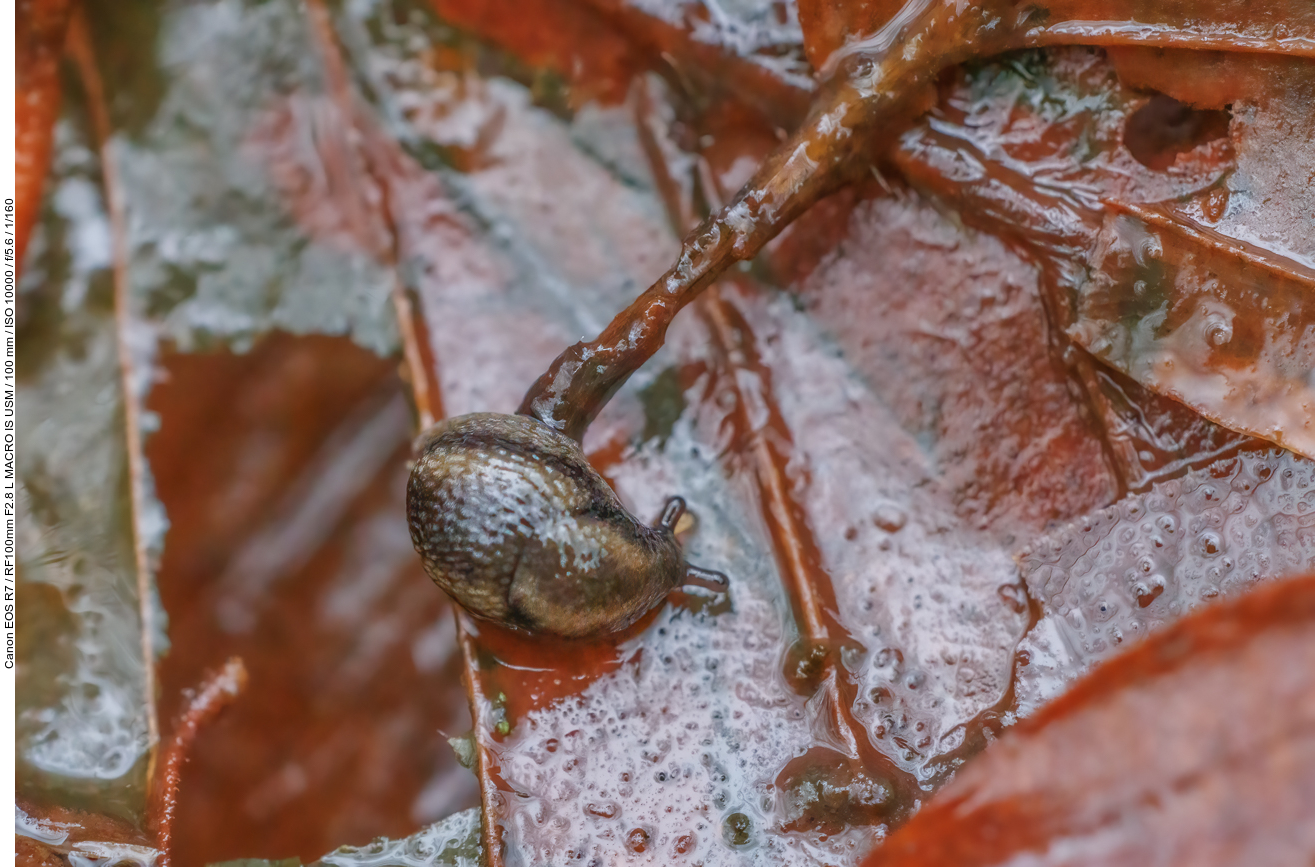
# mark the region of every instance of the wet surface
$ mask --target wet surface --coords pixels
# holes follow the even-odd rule
[[[1230,864],[1301,863],[1315,847],[1308,815],[1315,761],[1311,722],[1315,717],[1311,679],[1315,660],[1315,579],[1306,576],[1272,584],[1189,616],[1121,656],[1107,661],[1060,698],[993,744],[904,829],[863,863],[867,865],[976,865],[1012,863],[1086,865],[1141,863]]]
[[[154,867],[159,854],[147,836],[134,823],[95,813],[87,813],[63,807],[38,806],[20,799],[16,805],[15,822],[15,855],[19,863],[46,865],[68,864],[80,867],[105,863],[120,864],[130,867]]]
[[[1130,120],[1152,103],[1112,82],[1105,61],[1091,51],[1052,52],[1039,66],[1033,54],[973,73],[923,132],[910,133],[894,159],[916,184],[951,200],[977,228],[1017,235],[1045,265],[1043,292],[1051,316],[1073,341],[1150,390],[1185,403],[1216,423],[1308,453],[1308,351],[1303,338],[1276,326],[1277,321],[1305,322],[1310,316],[1304,308],[1312,273],[1300,253],[1308,220],[1296,217],[1285,230],[1268,229],[1269,247],[1254,243],[1254,206],[1230,191],[1249,184],[1256,150],[1264,151],[1263,138],[1250,131],[1254,121],[1234,121],[1230,138],[1204,139],[1159,173],[1138,162],[1123,141]],[[1264,118],[1262,128],[1298,112],[1305,118],[1310,67],[1292,69],[1294,84],[1258,105],[1237,100],[1231,111]],[[1134,460],[1118,470],[1125,481],[1147,470]],[[1263,183],[1282,185],[1287,175],[1265,169]],[[1019,77],[1029,81],[1026,102],[1014,100]],[[1245,317],[1234,327],[1238,311],[1265,311]],[[1301,210],[1304,191],[1289,200]]]
[[[1148,494],[1125,498],[1037,541],[1019,557],[1025,582],[1044,613],[1020,646],[1031,662],[1020,671],[1017,689],[1021,713],[1027,713],[1063,691],[1064,685],[1096,663],[1111,658],[1128,645],[1220,597],[1238,595],[1275,576],[1299,574],[1315,568],[1315,469],[1310,461],[1279,450],[1250,451],[1153,487]]]
[[[151,461],[171,523],[160,580],[175,647],[163,666],[165,720],[201,670],[238,651],[251,668],[251,690],[199,742],[183,784],[178,859],[313,856],[382,834],[398,839],[325,857],[326,863],[462,863],[472,857],[478,819],[468,813],[399,839],[480,796],[488,855],[509,864],[586,860],[812,864],[854,860],[884,838],[989,741],[1113,651],[1115,639],[1160,630],[1197,604],[1309,566],[1305,460],[1249,439],[1248,433],[1301,448],[1300,408],[1309,263],[1308,210],[1308,61],[1270,56],[1240,68],[1224,52],[1195,54],[1185,77],[1172,48],[1053,49],[937,72],[967,49],[952,25],[905,70],[926,89],[897,91],[886,65],[821,94],[800,150],[767,157],[770,195],[734,201],[735,191],[804,111],[808,69],[847,36],[871,37],[896,3],[821,22],[817,3],[783,4],[536,0],[516,7],[456,1],[301,3],[146,4],[92,31],[108,89],[134,308],[130,340],[140,360],[168,340],[147,420]],[[676,258],[643,318],[652,331],[598,342],[611,372],[580,390],[533,387],[528,407],[583,433],[585,452],[634,514],[650,520],[673,494],[690,501],[686,556],[732,577],[728,598],[687,590],[609,640],[552,646],[464,618],[456,623],[411,553],[400,506],[413,421],[392,365],[340,341],[267,334],[343,334],[379,354],[403,351],[417,416],[512,410],[564,346],[595,334]],[[25,418],[55,419],[96,448],[41,443],[78,461],[50,463],[27,479],[75,469],[88,497],[116,497],[115,334],[104,329],[111,231],[76,100],[59,126],[48,223],[34,237],[25,294]],[[71,705],[56,692],[86,660],[89,629],[56,549],[75,521],[58,516],[24,574],[34,659],[61,672],[29,703],[58,727],[110,719],[140,762],[139,715]],[[1162,16],[1138,32],[1092,23],[1094,4],[1060,3],[1022,42],[1160,43],[1177,33]],[[1194,47],[1304,48],[1302,32],[1260,31],[1290,4],[1265,3],[1248,22],[1197,27]],[[733,259],[748,257],[827,188],[852,184],[670,325],[672,315]],[[671,231],[728,201],[732,209],[682,250]],[[98,587],[127,586],[120,527],[117,560],[97,555]],[[132,593],[92,600],[131,629]],[[124,57],[129,42],[159,47],[137,66]],[[1197,503],[1206,487],[1227,484],[1219,505]],[[91,552],[100,537],[81,531],[69,544]],[[1103,4],[1115,19],[1137,4]],[[1172,349],[1176,374],[1155,360]]]
[[[325,94],[326,83],[303,7],[291,2],[267,3],[166,4],[155,10],[158,49],[151,61],[164,81],[157,108],[133,135],[123,135],[114,142],[130,229],[132,291],[156,334],[189,351],[223,345],[244,347],[271,328],[297,333],[348,334],[373,351],[386,355],[396,348],[396,325],[390,301],[391,278],[375,259],[378,243],[361,224],[364,219],[347,154],[333,147],[340,121]]]
[[[1013,645],[1028,624],[1025,613],[1000,596],[999,587],[1017,584],[1017,570],[1004,551],[960,521],[926,454],[889,411],[828,349],[825,337],[783,297],[769,304],[751,294],[729,295],[756,345],[762,370],[771,370],[771,388],[757,398],[772,405],[791,437],[789,464],[785,469],[790,505],[800,511],[816,542],[820,575],[812,581],[830,585],[840,632],[830,639],[842,644],[843,678],[854,678],[854,694],[847,698],[862,737],[924,790],[932,789],[942,770],[936,761],[974,735],[980,715],[1003,699],[1011,677]],[[805,678],[794,686],[807,694],[815,687]]]
[[[836,248],[801,283],[798,290],[809,314],[837,341],[847,360],[927,451],[953,498],[955,510],[970,527],[991,532],[1008,547],[1022,544],[1036,532],[1115,498],[1118,488],[1095,431],[1050,344],[1046,315],[1036,268],[995,237],[963,229],[929,203],[904,195],[865,201],[855,209]],[[879,303],[881,316],[864,315]]]
[[[160,359],[164,377],[149,402],[162,421],[147,449],[172,523],[158,581],[175,641],[161,668],[164,719],[172,718],[198,672],[235,655],[246,661],[250,684],[224,716],[201,734],[184,770],[174,836],[183,863],[204,863],[242,857],[310,859],[340,844],[363,844],[378,834],[400,836],[472,803],[475,783],[438,732],[460,733],[470,722],[457,678],[452,613],[415,561],[403,518],[412,422],[391,364],[339,338],[298,338],[276,334],[265,338],[247,354],[167,354]]]
[[[111,304],[109,227],[99,187],[99,162],[71,111],[55,128],[55,148],[45,211],[34,235],[20,293],[17,413],[18,456],[18,604],[24,611],[17,647],[17,755],[19,793],[32,798],[54,798],[63,806],[137,819],[144,807],[147,754],[151,746],[138,580],[127,500],[128,474],[115,327]],[[156,545],[165,526],[162,513],[149,529]]]
[[[316,863],[336,867],[438,867],[476,867],[483,863],[478,841],[479,816],[476,810],[467,810],[451,816],[422,830],[403,841],[380,841],[361,847],[343,846],[324,856]]]

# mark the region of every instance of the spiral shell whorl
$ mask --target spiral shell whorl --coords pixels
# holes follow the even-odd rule
[[[686,569],[672,531],[665,527],[647,527],[629,514],[574,441],[529,417],[482,413],[454,418],[430,430],[408,482],[407,511],[412,540],[430,577],[474,616],[534,632],[569,637],[600,635],[627,627],[681,583]]]

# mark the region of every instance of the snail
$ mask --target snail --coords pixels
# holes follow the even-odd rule
[[[681,584],[725,591],[726,577],[685,563],[673,529],[686,509],[683,499],[671,498],[655,526],[646,526],[627,511],[609,485],[588,462],[578,442],[530,416],[477,413],[449,419],[424,433],[407,487],[407,515],[412,541],[430,578],[475,617],[533,633],[568,638],[595,637],[627,628]]]

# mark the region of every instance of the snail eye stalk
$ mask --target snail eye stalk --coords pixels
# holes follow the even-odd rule
[[[729,588],[729,579],[723,573],[694,566],[687,564],[685,577],[682,583],[685,586],[695,586],[718,592],[726,592]]]

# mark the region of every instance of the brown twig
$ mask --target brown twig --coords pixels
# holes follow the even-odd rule
[[[69,25],[67,50],[75,65],[83,88],[100,157],[100,165],[111,233],[115,325],[129,477],[131,518],[138,603],[141,623],[141,651],[143,668],[143,705],[146,711],[149,744],[152,750],[147,779],[152,778],[159,738],[156,701],[153,594],[150,585],[152,574],[149,552],[142,528],[143,517],[148,501],[145,479],[146,468],[141,427],[141,373],[133,356],[132,338],[133,316],[130,280],[128,270],[129,251],[122,190],[109,140],[112,130],[103,83],[97,65],[83,6],[78,2],[74,7]]]
[[[771,392],[770,370],[758,359],[749,330],[731,304],[716,293],[710,294],[700,308],[713,333],[714,340],[729,371],[726,380],[734,390],[736,411],[747,446],[765,522],[771,531],[778,569],[792,604],[802,637],[811,645],[827,646],[838,636],[834,608],[830,583],[815,540],[791,494],[785,468],[789,456],[780,441],[789,442],[789,433]],[[760,428],[753,428],[747,407],[766,407],[767,420]],[[756,394],[744,393],[750,382]],[[741,371],[752,372],[751,376],[735,375]]]
[[[725,379],[735,391],[736,422],[744,438],[762,515],[770,534],[776,563],[804,644],[801,655],[788,661],[786,676],[796,686],[823,695],[827,728],[837,737],[839,748],[854,767],[881,773],[897,793],[895,818],[916,796],[917,782],[873,746],[862,724],[853,717],[856,685],[839,661],[842,646],[860,646],[839,618],[832,582],[815,537],[795,496],[786,469],[793,446],[791,434],[772,392],[770,368],[760,359],[752,333],[733,304],[715,290],[699,303],[728,372]],[[765,418],[755,427],[748,407],[765,408]]]
[[[357,107],[329,11],[322,0],[304,0],[324,63],[328,89],[341,115],[356,126],[361,144],[360,152],[368,172],[383,199],[376,214],[390,243],[383,256],[392,271],[394,307],[420,430],[429,427],[444,415],[434,356],[424,337],[421,312],[400,276],[401,229],[394,209],[393,180],[397,155],[386,152],[384,143]],[[474,771],[479,781],[481,812],[481,839],[486,865],[500,867],[503,862],[501,838],[494,817],[498,787],[491,769],[488,736],[494,724],[489,714],[489,703],[481,691],[478,664],[478,650],[463,613],[454,608],[458,642],[462,656],[462,672],[472,716],[475,757]],[[357,178],[359,184],[367,179]]]
[[[1086,6],[1055,3],[1044,26],[1032,25],[1011,0],[971,4],[939,2],[906,5],[911,17],[900,27],[894,18],[865,37],[859,33],[832,54],[819,71],[827,80],[802,126],[762,162],[754,176],[727,204],[685,237],[678,262],[607,326],[595,340],[580,342],[564,351],[528,391],[519,410],[580,441],[587,426],[617,390],[661,346],[673,317],[733,264],[754,257],[763,245],[822,197],[867,171],[868,156],[896,137],[933,97],[932,85],[941,71],[970,59],[1019,48],[1059,44],[1088,44],[1204,48],[1224,46],[1204,29],[1163,24],[1114,28],[1105,22],[1080,20]],[[1303,34],[1275,39],[1233,34],[1226,43],[1249,51],[1309,57],[1315,43]]]
[[[859,644],[839,620],[832,583],[813,532],[792,492],[786,468],[793,439],[772,392],[770,368],[761,360],[751,330],[731,303],[715,285],[699,303],[699,310],[709,327],[727,373],[723,378],[735,392],[735,421],[741,435],[741,449],[749,461],[758,495],[758,504],[771,537],[774,558],[803,641],[803,658],[793,660],[802,671],[786,672],[795,685],[823,694],[826,728],[836,736],[839,747],[849,761],[868,770],[879,770],[909,802],[915,782],[872,746],[862,725],[852,715],[855,685],[839,663],[838,655],[842,644]],[[651,106],[638,101],[636,123],[652,174],[673,191],[677,186],[650,123]],[[664,196],[670,222],[680,231],[683,207],[680,198],[673,193]],[[766,413],[756,428],[747,407],[765,408]]]
[[[158,867],[169,867],[172,856],[172,829],[177,807],[177,799],[183,766],[200,730],[211,722],[242,693],[247,683],[248,675],[241,658],[234,657],[229,659],[219,671],[208,674],[188,700],[176,723],[172,737],[160,752],[157,781],[153,788],[148,807],[148,824],[155,837],[159,852]]]
[[[917,41],[917,51],[887,45],[841,58],[802,125],[762,162],[752,178],[720,211],[706,219],[685,238],[678,261],[608,325],[595,340],[577,343],[563,352],[529,390],[517,412],[535,417],[576,440],[616,391],[664,342],[666,331],[675,315],[736,262],[751,259],[777,234],[821,198],[868,171],[865,157],[906,127],[923,108],[938,72],[988,47],[975,35],[982,30],[983,13],[974,6],[958,15],[957,4],[931,4],[909,27],[909,32],[944,37]]]
[[[386,154],[377,132],[369,127],[358,108],[329,11],[322,0],[304,0],[314,35],[319,47],[329,93],[341,117],[349,121],[359,134],[359,151],[371,179],[382,200],[374,211],[387,242],[384,249],[376,251],[384,261],[390,276],[390,290],[419,427],[423,431],[443,416],[441,395],[438,383],[425,359],[428,355],[418,323],[419,313],[411,292],[401,276],[402,238],[397,217],[394,211],[396,199],[390,165],[395,162],[395,155]]]
[[[495,723],[489,711],[490,703],[483,693],[479,676],[478,651],[465,615],[454,606],[457,634],[463,662],[462,677],[467,689],[472,719],[472,735],[475,759],[474,770],[478,779],[481,814],[481,841],[486,867],[502,867],[504,862],[503,841],[494,817],[499,796],[491,762],[492,751],[488,739]]]
[[[1053,47],[1079,44],[1106,47],[1140,47],[1156,49],[1176,49],[1237,52],[1315,58],[1315,37],[1297,32],[1283,39],[1271,34],[1264,36],[1251,36],[1235,33],[1210,33],[1160,24],[1140,24],[1131,28],[1122,22],[1106,21],[1075,21],[1058,22],[1048,27],[1040,27],[1028,32],[1022,42],[1029,47]],[[1300,23],[1292,23],[1292,29],[1300,29]]]

